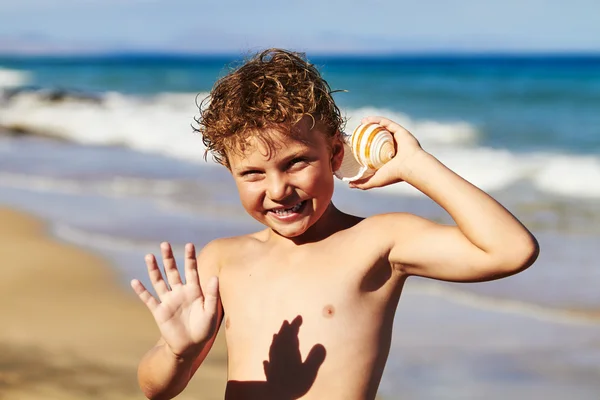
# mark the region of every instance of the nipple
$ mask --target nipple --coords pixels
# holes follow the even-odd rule
[[[326,305],[323,309],[322,313],[325,318],[331,318],[334,316],[335,312],[335,308],[331,305]]]

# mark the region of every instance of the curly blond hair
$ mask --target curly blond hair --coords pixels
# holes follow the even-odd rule
[[[291,137],[297,138],[293,126],[307,115],[324,130],[330,145],[332,139],[341,132],[345,121],[333,99],[330,87],[313,64],[308,62],[304,54],[278,49],[269,49],[261,52],[216,82],[208,97],[204,99],[200,105],[200,117],[195,120],[199,126],[195,130],[201,134],[206,148],[205,158],[210,151],[215,161],[229,168],[228,154],[244,152],[250,138],[257,138],[273,150],[274,146],[273,140],[265,131],[275,129]]]

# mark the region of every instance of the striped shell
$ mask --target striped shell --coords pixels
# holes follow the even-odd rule
[[[345,135],[345,154],[340,168],[335,173],[336,177],[348,182],[363,178],[373,174],[378,169],[393,158],[395,154],[394,140],[392,134],[380,125],[374,123],[360,124],[350,136]]]
[[[356,128],[351,137],[351,141],[352,151],[355,157],[360,164],[371,169],[376,170],[392,159],[395,153],[393,136],[386,129],[379,125],[374,123],[369,123],[360,125]]]

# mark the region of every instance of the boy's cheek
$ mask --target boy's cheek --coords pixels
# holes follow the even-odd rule
[[[259,189],[249,183],[241,183],[237,185],[238,193],[240,199],[244,207],[247,208],[254,205],[256,203],[260,202],[262,199]]]
[[[326,171],[320,170],[322,171],[317,171],[307,175],[308,176],[303,177],[303,181],[297,185],[300,188],[302,188],[311,195],[315,195],[322,194],[324,190],[329,191],[331,190],[326,190],[329,186],[333,187],[333,173],[330,174]]]

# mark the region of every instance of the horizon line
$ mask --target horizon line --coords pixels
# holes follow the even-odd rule
[[[546,50],[514,50],[498,50],[494,49],[468,50],[453,49],[435,50],[422,50],[358,51],[342,52],[333,50],[329,51],[320,50],[316,51],[290,49],[311,57],[344,58],[439,58],[487,57],[492,58],[498,57],[515,58],[523,57],[532,58],[592,57],[600,57],[600,50],[574,50],[568,49]],[[129,49],[125,50],[72,51],[42,52],[0,51],[0,57],[7,58],[66,58],[135,57],[152,57],[195,58],[199,57],[208,58],[238,58],[256,54],[267,48],[259,50],[233,51],[182,51]]]

